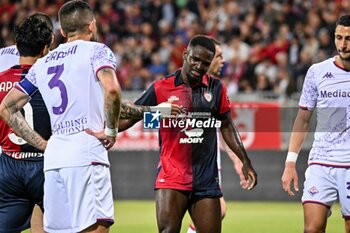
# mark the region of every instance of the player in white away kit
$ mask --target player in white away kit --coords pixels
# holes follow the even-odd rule
[[[331,207],[339,197],[342,214],[345,220],[345,228],[347,233],[350,232],[350,134],[349,126],[350,124],[350,78],[349,74],[350,68],[350,15],[344,15],[339,18],[336,24],[335,33],[335,43],[338,55],[334,57],[313,65],[310,67],[306,75],[299,103],[300,108],[294,123],[289,145],[289,149],[282,178],[283,189],[290,195],[294,195],[290,185],[298,192],[298,178],[296,170],[296,163],[297,157],[307,133],[309,124],[313,110],[317,108],[317,124],[312,148],[309,154],[308,167],[305,173],[305,181],[302,199],[304,212],[304,232],[325,232],[326,228],[327,220]]]
[[[19,53],[16,47],[16,45],[12,45],[0,49],[0,72],[4,71],[19,63]]]
[[[47,144],[44,157],[44,171],[45,175],[44,194],[44,229],[48,232],[107,232],[114,219],[114,208],[107,150],[115,143],[120,110],[120,87],[115,74],[116,60],[111,50],[103,44],[90,41],[96,38],[96,22],[92,10],[84,1],[69,1],[60,8],[59,17],[62,35],[67,38],[67,43],[61,45],[44,57],[40,59],[32,66],[25,79],[12,90],[2,103],[0,109],[3,119],[11,124],[10,116],[12,111],[19,109],[29,100],[29,96],[39,90],[47,107],[50,116],[52,131],[52,135]],[[17,126],[24,139],[38,147],[46,142],[32,140],[31,132],[23,133],[26,126]],[[86,129],[97,131],[104,130],[104,124],[106,125],[104,139],[100,140],[86,133]]]

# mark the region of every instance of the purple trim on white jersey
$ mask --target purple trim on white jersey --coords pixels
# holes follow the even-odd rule
[[[333,164],[335,163],[330,164],[319,162],[311,162],[310,161],[309,166],[314,165],[319,165],[328,167],[343,168],[350,168],[350,163],[349,165],[343,164],[345,165],[339,164]]]
[[[305,106],[300,106],[299,104],[299,108],[303,110],[309,110],[309,108]]]
[[[105,163],[99,162],[91,162],[91,165],[102,165],[108,167],[110,167],[110,165]]]
[[[96,70],[96,74],[95,74],[98,79],[98,76],[97,75],[100,70],[106,68],[110,68],[115,71],[115,68],[112,66],[104,65],[106,66],[102,66],[100,67]]]
[[[328,205],[324,203],[312,200],[307,200],[302,202],[303,206],[305,204],[311,203],[309,204],[317,204],[322,205],[328,208],[328,210],[331,206]]]

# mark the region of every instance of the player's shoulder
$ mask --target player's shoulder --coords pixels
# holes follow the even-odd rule
[[[8,80],[13,79],[13,78],[18,79],[18,76],[20,76],[25,68],[27,70],[31,67],[29,66],[24,66],[26,67],[19,65],[14,65],[14,66],[7,69],[1,72],[0,73],[0,81],[4,79]]]
[[[154,84],[155,83],[164,83],[171,82],[178,78],[179,78],[180,72],[180,70],[178,70],[173,73],[168,74],[162,78],[158,80],[155,80]]]
[[[337,67],[335,64],[335,57],[330,57],[332,58],[329,58],[319,62],[313,64],[309,67],[307,75],[308,77],[312,77],[319,80],[322,80],[322,77],[324,77],[324,75],[333,71]]]
[[[68,48],[72,47],[83,48],[82,50],[86,51],[87,50],[92,50],[95,48],[103,48],[108,46],[104,44],[99,42],[91,41],[80,40],[76,40],[71,42],[60,44],[56,49],[52,50],[52,52],[57,51],[65,50]]]
[[[0,48],[0,55],[6,54],[5,53],[5,51],[11,51],[12,54],[16,55],[20,56],[19,55],[16,45],[11,45],[9,46]]]
[[[15,45],[11,45],[3,48],[0,48],[0,70],[4,70],[11,66],[19,63],[19,53],[16,46]]]
[[[13,73],[12,69],[10,68],[5,70],[1,72],[0,73],[0,79],[3,77],[9,76],[8,75]]]
[[[78,41],[77,42],[77,43],[82,45],[83,46],[89,47],[93,49],[106,48],[110,48],[105,44],[100,42],[92,41],[88,41],[80,40]]]
[[[313,65],[312,64],[310,68],[315,69],[330,69],[328,68],[333,67],[335,66],[334,61],[335,63],[335,57],[331,57],[331,58],[326,59],[322,61],[315,63]]]
[[[202,82],[206,85],[213,88],[225,88],[226,90],[226,86],[222,79],[216,76],[208,74],[206,74],[203,78]]]
[[[203,78],[207,79],[208,81],[218,83],[222,83],[222,79],[214,75],[208,74],[206,74]]]

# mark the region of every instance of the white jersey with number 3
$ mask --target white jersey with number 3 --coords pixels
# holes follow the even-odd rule
[[[38,60],[29,71],[25,79],[19,84],[22,89],[29,94],[32,94],[37,87],[42,95],[50,115],[52,132],[52,136],[49,141],[45,154],[44,170],[70,166],[84,166],[95,162],[109,164],[106,150],[98,139],[83,132],[88,128],[94,131],[101,131],[104,127],[104,112],[103,89],[97,77],[97,72],[102,68],[109,67],[115,69],[116,63],[115,57],[111,50],[103,44],[95,42],[77,40],[69,43],[62,44],[57,48],[44,57]]]

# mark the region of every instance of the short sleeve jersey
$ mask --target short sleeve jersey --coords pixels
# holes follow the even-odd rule
[[[322,62],[312,65],[309,69],[306,75],[299,103],[300,108],[311,110],[317,108],[317,125],[315,131],[313,144],[309,156],[309,164],[322,164],[332,166],[341,166],[350,167],[350,132],[349,128],[350,122],[350,80],[349,71],[343,69],[336,65],[335,60],[335,56]]]
[[[42,161],[43,152],[26,143],[23,139],[15,135],[10,127],[0,119],[0,145],[4,153],[9,155],[14,158],[18,159],[33,160],[38,160]],[[25,106],[22,111],[28,124],[40,134],[46,141],[51,136],[50,123],[50,119],[44,103],[41,96],[40,92],[36,92]],[[4,99],[7,94],[20,80],[24,78],[31,66],[29,65],[17,65],[5,71],[0,73],[0,102]]]
[[[46,158],[44,165],[45,169],[73,166],[81,166],[89,164],[93,162],[99,162],[108,164],[107,152],[99,140],[83,132],[88,128],[94,131],[101,131],[104,127],[104,101],[103,89],[96,75],[100,69],[107,67],[116,70],[116,60],[114,55],[110,49],[105,45],[100,43],[80,40],[76,40],[68,43],[62,44],[35,63],[29,71],[25,79],[19,83],[19,87],[30,96],[38,90],[40,90],[50,115],[51,123],[52,135],[45,153]],[[61,150],[64,146],[64,151],[60,152],[54,150]]]
[[[0,48],[0,72],[4,71],[19,63],[19,53],[15,45],[11,45],[13,46],[3,47],[5,48]]]
[[[205,75],[201,83],[193,87],[186,86],[180,75],[181,71],[179,70],[173,74],[163,79],[154,82],[140,98],[135,103],[141,105],[148,105],[153,106],[164,102],[171,101],[176,104],[184,107],[187,113],[175,119],[161,119],[159,132],[160,148],[160,160],[158,166],[158,173],[155,186],[158,188],[171,188],[181,190],[188,190],[197,191],[214,189],[218,189],[219,185],[217,161],[217,136],[216,131],[221,125],[220,119],[229,116],[230,112],[230,104],[227,96],[226,89],[219,79]]]

